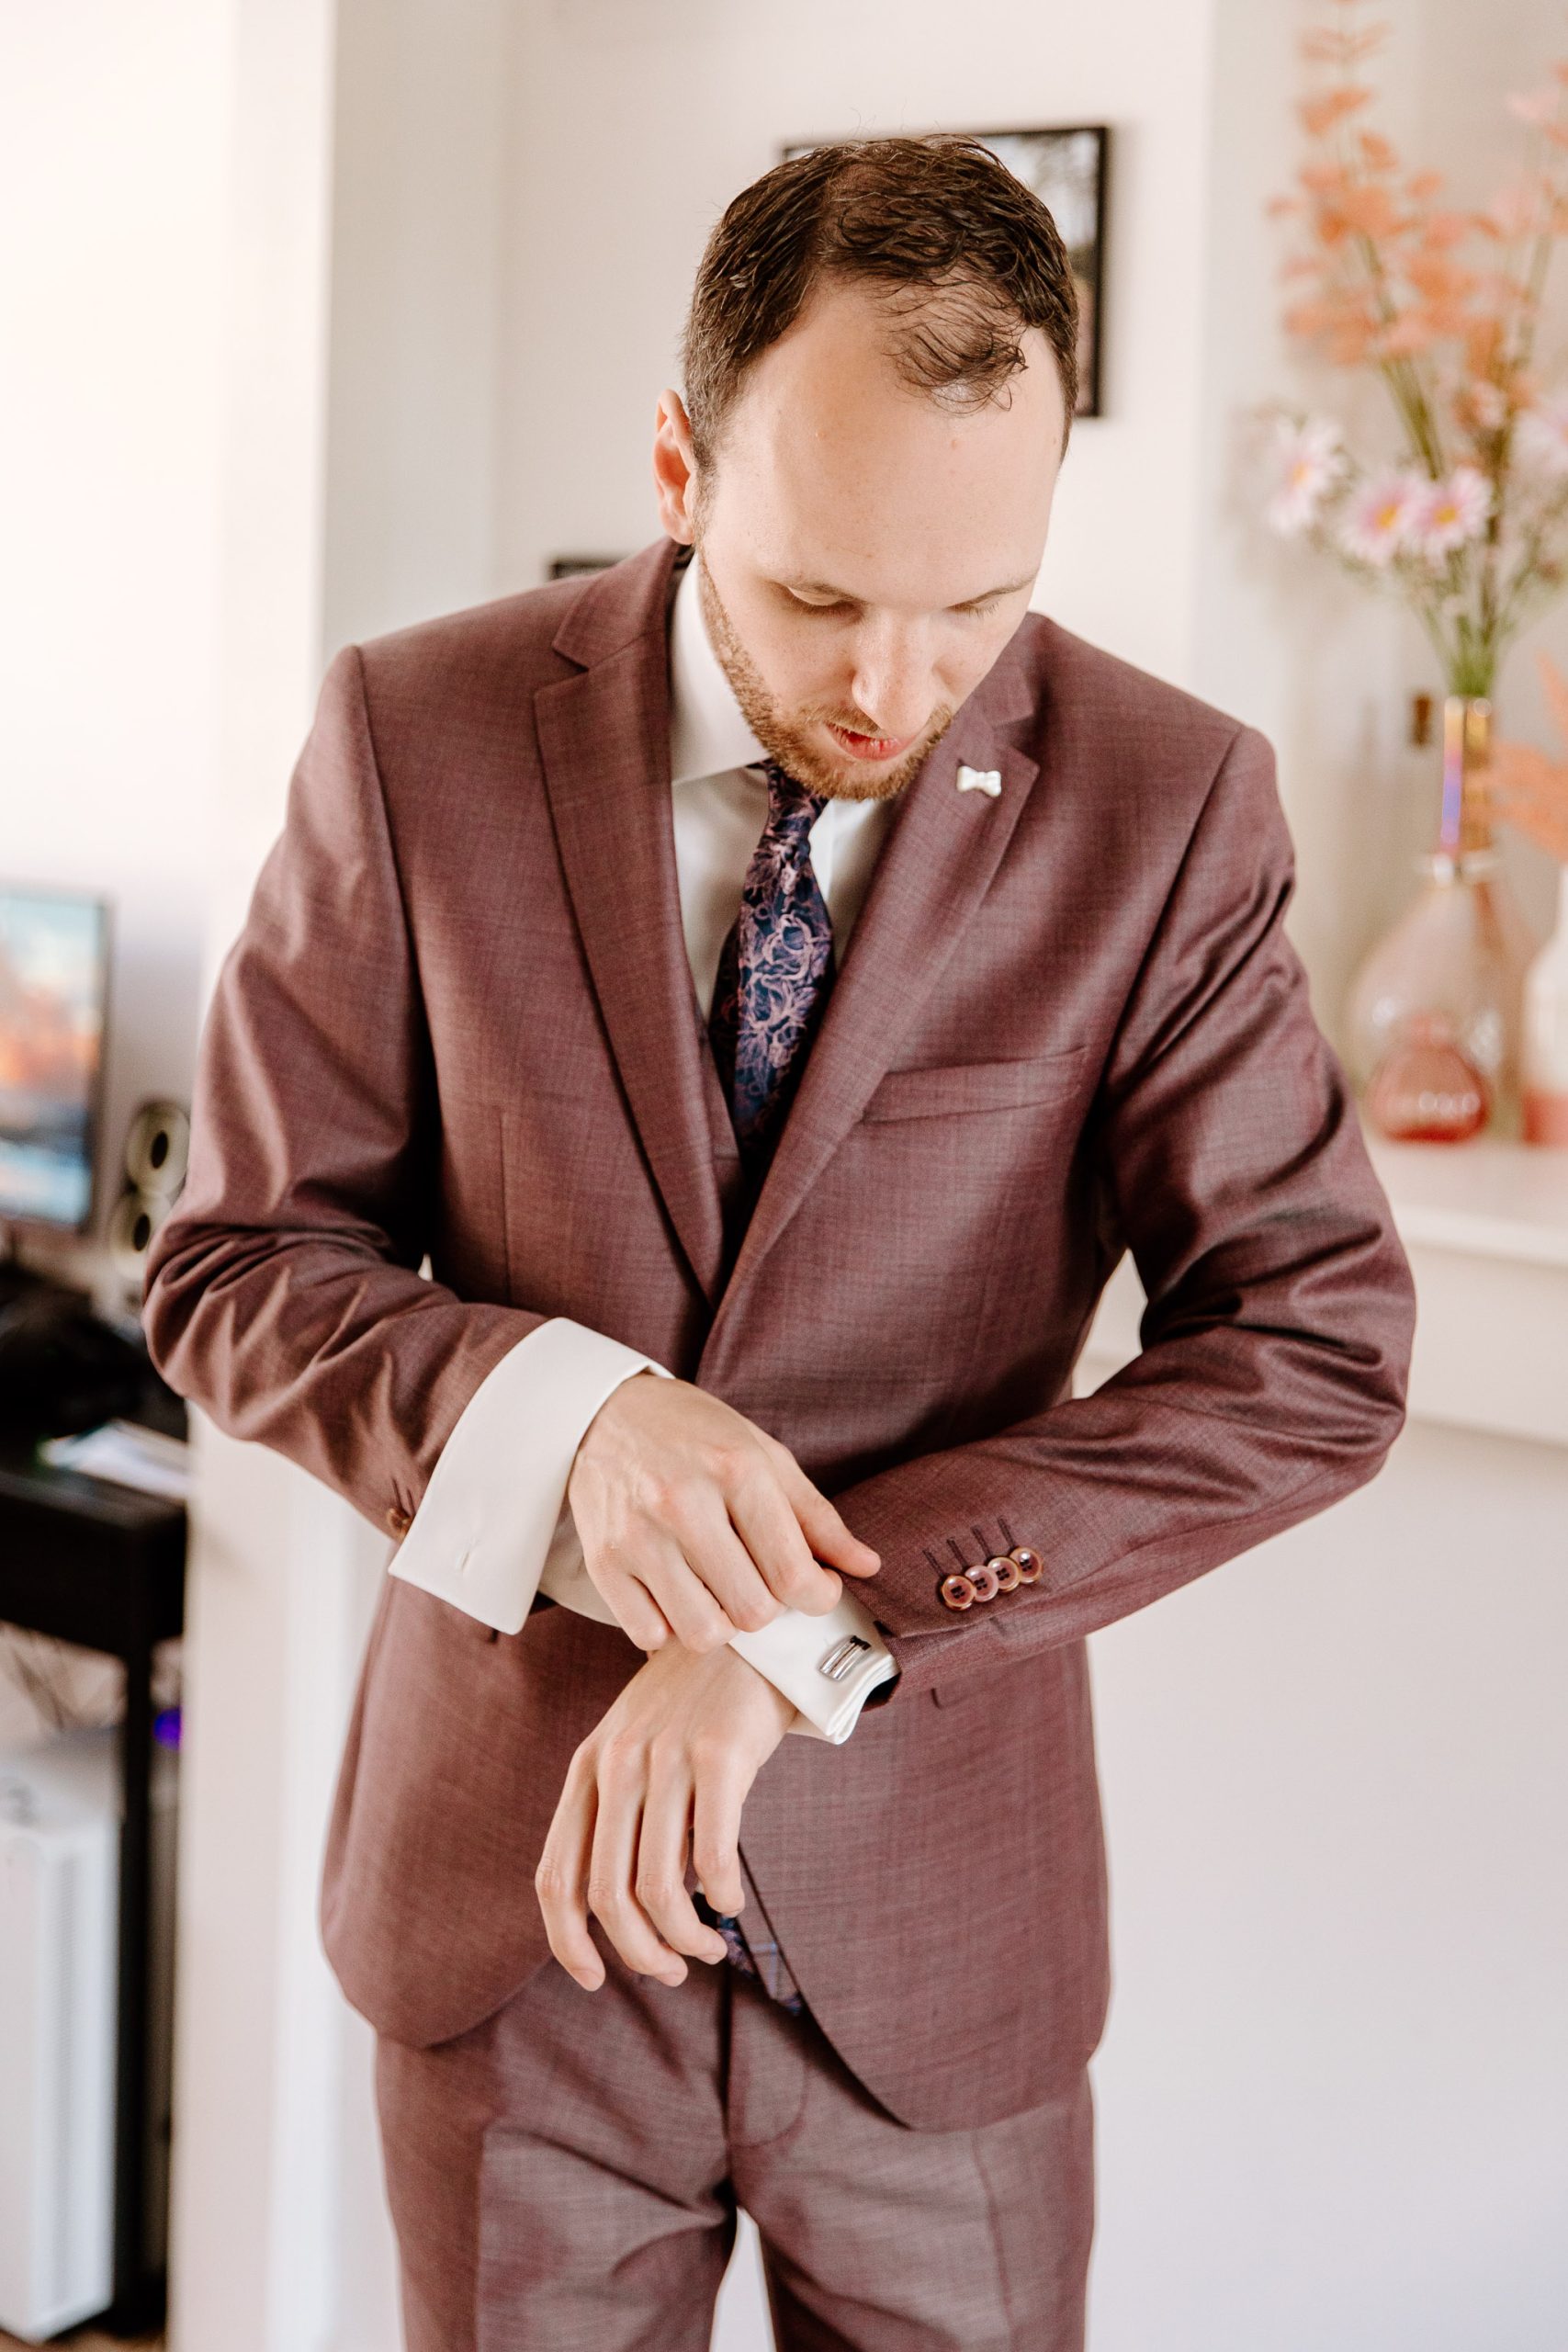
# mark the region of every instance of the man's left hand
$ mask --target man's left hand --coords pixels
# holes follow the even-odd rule
[[[573,1757],[535,1879],[553,1955],[586,1990],[604,1982],[604,1967],[587,1928],[591,1910],[628,1967],[674,1986],[685,1979],[687,1956],[715,1962],[724,1958],[724,1940],[700,1920],[684,1884],[688,1857],[707,1902],[723,1917],[742,1908],[738,1841],[742,1808],[756,1774],[794,1721],[795,1705],[728,1645],[701,1657],[671,1643],[649,1658]]]

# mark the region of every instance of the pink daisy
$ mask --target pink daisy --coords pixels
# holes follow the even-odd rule
[[[1427,484],[1423,477],[1407,470],[1393,470],[1369,480],[1355,492],[1342,517],[1339,544],[1353,559],[1380,569],[1406,548]]]
[[[1281,418],[1275,427],[1275,456],[1278,468],[1277,485],[1265,511],[1271,528],[1287,537],[1298,535],[1316,520],[1324,500],[1340,480],[1346,462],[1337,427],[1330,419],[1308,419],[1302,423]]]
[[[1426,485],[1409,526],[1409,540],[1422,553],[1431,559],[1441,559],[1482,535],[1493,504],[1493,490],[1485,476],[1475,467],[1461,464],[1443,481]]]

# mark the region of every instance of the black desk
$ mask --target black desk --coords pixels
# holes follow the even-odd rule
[[[150,1792],[152,1744],[152,1668],[154,1645],[183,1629],[186,1525],[184,1506],[39,1462],[31,1442],[0,1437],[0,1620],[116,1657],[125,1667],[125,1708],[121,1739],[124,1809],[120,1857],[114,2225],[114,2301],[106,2324],[122,2333],[140,2333],[162,2319],[165,2280],[144,2257],[148,2186],[144,2152],[147,2081],[150,1905]]]

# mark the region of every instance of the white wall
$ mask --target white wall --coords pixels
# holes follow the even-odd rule
[[[117,916],[102,1175],[112,1186],[130,1111],[147,1094],[188,1098],[204,920],[206,838],[215,753],[220,459],[219,404],[225,224],[217,195],[225,164],[230,77],[227,10],[206,0],[141,0],[133,11],[104,0],[73,0],[69,9],[10,6],[0,11],[0,300],[6,357],[0,371],[0,497],[6,559],[0,569],[0,876],[91,889],[112,898]]]
[[[1095,1637],[1091,1649],[1111,1872],[1114,2004],[1095,2073],[1100,2130],[1100,2221],[1093,2272],[1092,2352],[1556,2352],[1567,2304],[1568,1890],[1560,1862],[1568,1828],[1568,1719],[1557,1695],[1568,1611],[1562,1590],[1568,1466],[1561,1449],[1412,1423],[1381,1478],[1337,1508]]]
[[[511,138],[508,79],[511,12],[504,0],[450,0],[439,8],[412,0],[340,0],[336,76],[323,637],[328,649],[494,594],[498,577],[496,469],[504,421],[501,367],[502,254],[512,228],[505,170]]]

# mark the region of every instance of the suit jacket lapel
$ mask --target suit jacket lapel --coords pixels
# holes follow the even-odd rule
[[[584,668],[536,692],[535,707],[542,763],[562,865],[602,1015],[633,1117],[676,1234],[705,1297],[714,1302],[723,1277],[723,1220],[705,1096],[700,1016],[682,932],[672,831],[669,747],[668,607],[678,545],[667,538],[592,580],[578,595],[553,644]]]
[[[1032,696],[1017,663],[1004,651],[909,786],[883,846],[795,1097],[723,1295],[709,1349],[827,1162],[892,1060],[948,956],[962,951],[964,933],[1003,855],[1039,764],[994,731],[1007,721],[1032,712]],[[956,789],[960,763],[1001,773],[1000,796]]]

